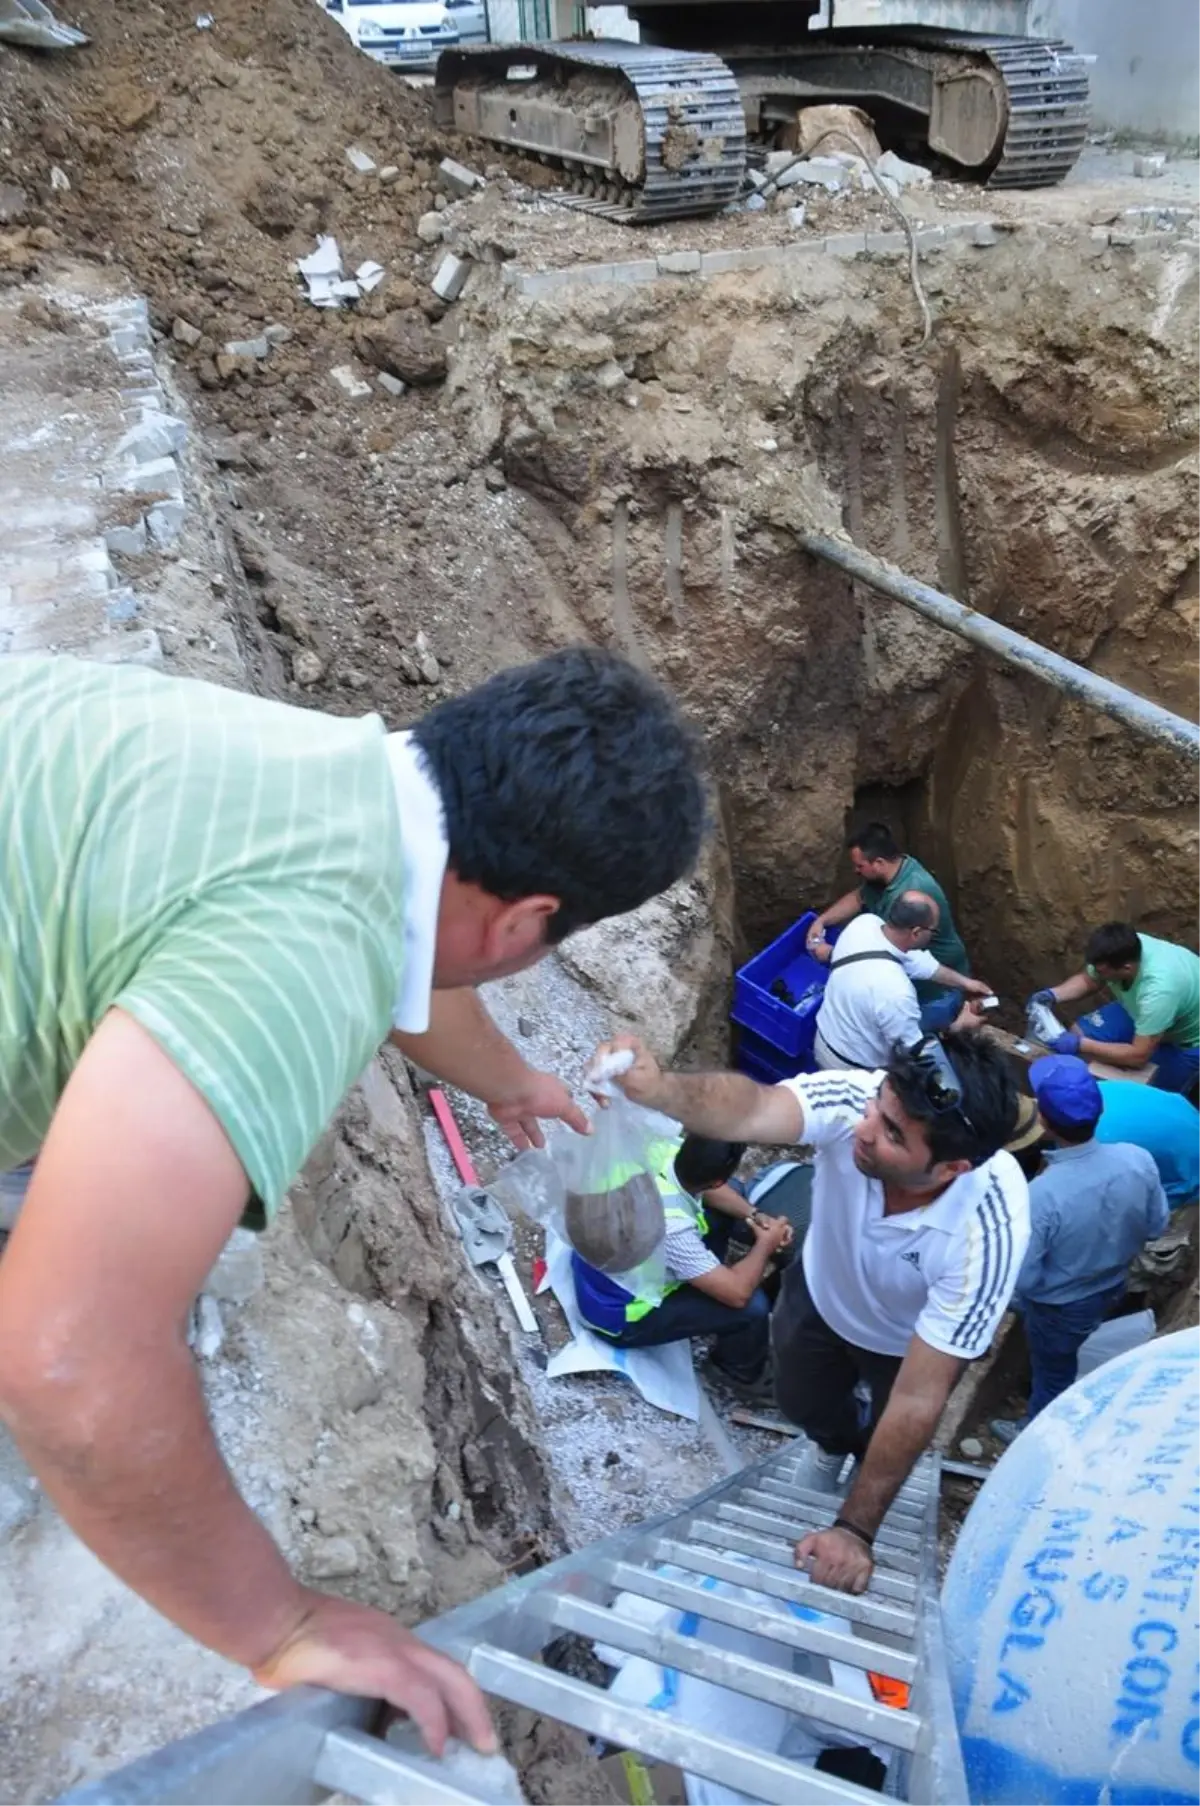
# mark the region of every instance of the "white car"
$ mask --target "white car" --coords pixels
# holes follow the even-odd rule
[[[416,69],[432,68],[442,50],[457,47],[461,37],[446,0],[324,0],[325,9],[336,17],[351,38],[364,53],[389,66]]]
[[[461,43],[485,42],[489,40],[489,23],[485,0],[445,0],[452,24],[457,31]]]

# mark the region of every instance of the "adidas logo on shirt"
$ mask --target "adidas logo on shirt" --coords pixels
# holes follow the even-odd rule
[[[920,1272],[920,1261],[918,1252],[914,1250],[901,1254],[900,1258],[909,1263]]]

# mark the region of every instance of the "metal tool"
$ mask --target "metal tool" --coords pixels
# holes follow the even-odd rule
[[[740,1740],[735,1696],[773,1701],[837,1740],[859,1739],[894,1751],[888,1791],[903,1800],[957,1806],[968,1797],[948,1685],[937,1596],[938,1456],[924,1456],[886,1517],[876,1540],[877,1566],[868,1592],[856,1597],[814,1585],[793,1563],[795,1539],[830,1522],[837,1501],[804,1488],[810,1452],[791,1446],[718,1484],[677,1511],[629,1529],[507,1584],[420,1627],[420,1637],[464,1663],[484,1691],[650,1760],[662,1761],[767,1802],[878,1802],[880,1795]],[[318,1800],[330,1788],[353,1800],[419,1805],[425,1801],[500,1804],[497,1792],[465,1787],[462,1773],[370,1735],[371,1706],[312,1689],[299,1689],[163,1749],[88,1787],[62,1796],[72,1806],[205,1802],[210,1806]],[[537,1659],[566,1632],[728,1687],[731,1707],[718,1723],[699,1727],[613,1697],[603,1688]],[[624,1616],[612,1604],[624,1592],[770,1639],[790,1652],[830,1659],[910,1686],[909,1709],[856,1698],[802,1675]],[[837,1623],[767,1609],[705,1589],[720,1579],[778,1601],[831,1614]]]
[[[540,1335],[539,1326],[515,1269],[510,1251],[513,1236],[511,1221],[501,1205],[479,1182],[478,1175],[444,1093],[435,1086],[429,1093],[430,1104],[460,1176],[464,1182],[462,1190],[450,1201],[468,1258],[476,1265],[491,1262],[496,1266],[522,1330],[528,1334]]]

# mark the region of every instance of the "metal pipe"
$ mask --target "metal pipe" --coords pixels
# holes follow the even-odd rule
[[[1092,672],[958,602],[848,542],[819,532],[796,534],[802,548],[934,622],[1075,699],[1086,702],[1158,745],[1194,756],[1200,751],[1200,726]]]

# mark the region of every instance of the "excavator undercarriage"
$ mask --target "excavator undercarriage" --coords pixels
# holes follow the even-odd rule
[[[886,145],[930,162],[939,173],[997,188],[1047,187],[1064,179],[1082,151],[1088,127],[1087,60],[1059,41],[901,25],[878,31],[802,31],[793,42],[764,41],[763,23],[779,34],[785,9],[698,5],[685,11],[657,5],[642,10],[643,26],[662,36],[682,16],[692,47],[610,41],[544,42],[443,52],[437,69],[438,122],[561,168],[564,185],[593,210],[632,223],[714,213],[738,196],[749,147],[787,144],[801,108],[838,100],[870,112]],[[758,18],[754,42],[727,41],[728,21]]]

